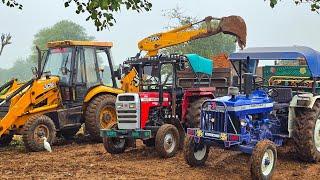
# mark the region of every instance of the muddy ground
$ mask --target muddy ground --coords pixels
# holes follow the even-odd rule
[[[103,144],[95,144],[85,141],[73,140],[75,141],[62,141],[53,147],[53,153],[43,152],[26,152],[21,143],[13,143],[8,147],[0,149],[0,179],[15,179],[19,178],[24,179],[66,179],[74,179],[78,178],[87,179],[250,179],[249,163],[250,156],[234,151],[228,151],[212,147],[205,167],[199,168],[191,168],[185,163],[181,151],[175,158],[165,159],[159,158],[153,148],[148,148],[139,143],[136,149],[131,149],[120,155],[109,155],[104,149]],[[313,164],[303,163],[297,158],[290,142],[288,146],[278,149],[278,156],[277,169],[275,173],[274,179],[320,179],[320,164]]]

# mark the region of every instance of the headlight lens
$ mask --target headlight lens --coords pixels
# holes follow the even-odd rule
[[[123,108],[123,104],[119,103],[117,103],[116,106],[117,109],[119,109]]]
[[[240,122],[241,126],[245,127],[246,125],[247,127],[247,121],[245,119],[241,119]]]
[[[130,103],[129,106],[129,108],[133,108],[132,109],[136,108],[136,104],[134,103]]]

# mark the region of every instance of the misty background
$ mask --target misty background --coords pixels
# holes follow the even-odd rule
[[[24,6],[22,11],[15,8],[9,8],[3,5],[0,6],[0,33],[11,33],[12,37],[12,44],[5,47],[2,56],[0,56],[0,68],[8,68],[12,67],[15,61],[25,59],[31,54],[32,42],[35,34],[43,28],[49,27],[62,20],[70,20],[84,27],[88,35],[93,36],[99,41],[110,41],[114,43],[112,50],[114,60],[117,65],[127,58],[135,55],[138,51],[137,45],[138,41],[154,33],[165,31],[165,27],[173,23],[167,18],[163,16],[165,10],[180,7],[186,16],[187,15],[201,19],[209,15],[217,17],[232,15],[238,15],[243,17],[247,23],[248,33],[247,47],[258,46],[272,46],[305,45],[320,51],[320,36],[317,36],[318,30],[320,26],[320,15],[312,11],[311,13],[309,4],[305,4],[297,6],[290,0],[282,1],[273,9],[269,7],[268,1],[258,0],[225,0],[221,1],[205,0],[152,0],[153,7],[151,12],[138,13],[124,10],[114,15],[117,21],[116,25],[98,33],[92,21],[85,21],[86,14],[76,15],[74,6],[65,9],[63,1],[41,0],[22,0],[21,2]]]

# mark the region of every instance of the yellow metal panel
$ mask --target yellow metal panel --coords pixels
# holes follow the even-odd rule
[[[56,48],[60,47],[77,46],[86,46],[103,47],[112,47],[113,45],[113,43],[111,42],[107,42],[89,41],[79,41],[67,40],[63,40],[65,41],[60,41],[48,42],[47,45],[48,48]]]
[[[89,102],[92,98],[93,97],[98,94],[101,93],[106,93],[119,94],[124,93],[124,91],[120,89],[109,87],[101,85],[100,85],[96,87],[91,90],[90,91],[86,96],[84,100],[84,102]]]

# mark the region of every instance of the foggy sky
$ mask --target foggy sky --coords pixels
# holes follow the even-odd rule
[[[11,67],[16,59],[27,57],[31,51],[33,37],[40,29],[50,26],[63,19],[71,20],[87,29],[88,34],[96,37],[96,40],[103,41],[110,41],[114,42],[113,55],[117,65],[128,57],[133,56],[138,52],[137,43],[139,40],[151,34],[163,31],[170,22],[167,18],[163,17],[163,10],[170,9],[178,6],[182,8],[186,15],[194,16],[200,19],[210,15],[215,17],[219,17],[231,15],[240,15],[245,19],[248,29],[248,38],[247,47],[260,46],[272,46],[305,45],[320,51],[320,37],[317,33],[320,27],[320,15],[310,11],[309,5],[296,6],[290,0],[282,1],[272,10],[264,0],[163,0],[153,0],[153,7],[151,12],[137,13],[123,10],[115,15],[117,22],[115,26],[101,32],[97,32],[94,24],[90,21],[85,21],[86,14],[77,15],[72,7],[64,8],[64,1],[60,0],[21,0],[25,8],[21,11],[14,8],[9,8],[1,4],[0,7],[0,31],[5,33],[10,32],[13,37],[13,44],[6,46],[3,53],[0,57],[0,67],[7,68]]]

